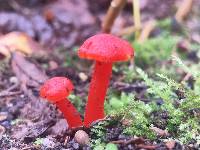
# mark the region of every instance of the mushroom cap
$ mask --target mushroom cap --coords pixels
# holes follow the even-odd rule
[[[92,59],[93,60],[104,62],[108,62],[125,61],[129,60],[134,54],[134,50],[130,44],[126,41],[110,34],[106,34],[102,33],[104,34],[98,34],[91,37],[86,40],[83,44],[78,51],[78,54],[80,58]]]
[[[54,77],[46,81],[42,87],[40,89],[40,96],[43,98],[45,98],[49,100],[49,101],[54,103],[58,101],[62,100],[68,96],[73,89],[74,87],[70,80],[68,78],[64,77]]]

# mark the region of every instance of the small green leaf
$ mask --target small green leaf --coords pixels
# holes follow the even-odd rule
[[[116,145],[112,143],[108,143],[106,146],[105,150],[118,150],[117,146]]]

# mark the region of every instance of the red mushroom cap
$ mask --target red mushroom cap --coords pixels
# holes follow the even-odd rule
[[[62,100],[68,96],[73,89],[74,87],[70,80],[64,77],[54,77],[46,81],[44,85],[41,87],[40,92],[40,96],[47,99],[52,102],[54,103],[60,100]]]
[[[80,48],[78,52],[79,57],[83,58],[90,59],[103,62],[107,62],[124,61],[129,60],[134,54],[134,50],[130,44],[126,41],[110,34],[97,34],[87,39]]]

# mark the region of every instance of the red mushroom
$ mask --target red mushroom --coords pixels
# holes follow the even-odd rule
[[[43,98],[45,98],[51,102],[56,104],[56,105],[63,114],[68,123],[69,127],[69,128],[78,127],[82,126],[82,121],[80,116],[78,112],[71,102],[67,99],[67,97],[73,89],[74,87],[70,80],[64,77],[53,77],[45,82],[45,84],[41,87],[40,92],[40,96]]]
[[[88,100],[86,107],[85,117],[84,124],[88,128],[92,122],[96,120],[101,119],[104,117],[104,101],[108,85],[109,85],[109,80],[112,74],[112,64],[113,62],[122,61],[126,61],[133,57],[134,50],[128,42],[112,35],[108,34],[98,34],[86,40],[80,48],[78,52],[79,57],[88,59],[95,60],[95,66],[89,91]]]

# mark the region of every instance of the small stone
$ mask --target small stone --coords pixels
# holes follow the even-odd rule
[[[81,145],[87,145],[89,142],[89,138],[88,134],[84,131],[82,130],[78,130],[75,134],[74,138],[76,142],[80,144]]]
[[[17,77],[13,76],[9,78],[9,82],[14,84],[18,84],[19,83],[19,79],[18,81]]]
[[[84,83],[88,78],[88,77],[85,73],[81,72],[79,73],[79,77]]]

